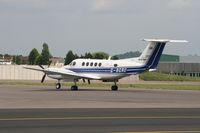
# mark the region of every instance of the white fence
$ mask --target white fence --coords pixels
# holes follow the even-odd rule
[[[0,80],[41,80],[43,75],[45,75],[42,72],[31,70],[23,68],[25,66],[23,65],[0,65]],[[127,82],[138,81],[139,79],[138,75],[132,75],[134,76],[130,76],[126,78],[119,80],[122,82]],[[31,65],[32,66],[26,66],[28,67],[39,68],[39,66],[35,66]],[[46,80],[50,80],[50,78],[46,77]],[[44,67],[46,67],[45,65]]]
[[[43,73],[41,72],[30,70],[24,68],[23,69],[24,65],[0,65],[0,79],[3,80],[41,80],[41,79],[43,75]],[[33,67],[39,67],[37,66],[30,66]]]

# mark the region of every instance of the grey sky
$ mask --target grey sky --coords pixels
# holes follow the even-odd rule
[[[82,54],[89,51],[91,52],[104,51],[112,55],[125,52],[138,50],[142,51],[146,44],[140,40],[144,38],[160,38],[181,39],[185,39],[189,41],[189,44],[178,44],[168,45],[163,53],[177,54],[182,55],[196,54],[200,55],[200,47],[199,43],[200,39],[200,0],[0,0],[0,53],[19,54],[28,55],[30,51],[34,47],[41,51],[43,42],[48,43],[52,54],[55,56],[62,56],[64,57],[68,50],[72,50],[78,54]]]

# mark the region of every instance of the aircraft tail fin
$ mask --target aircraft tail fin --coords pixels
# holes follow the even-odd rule
[[[156,68],[158,64],[163,51],[166,44],[166,43],[171,42],[178,42],[185,43],[189,41],[183,40],[177,40],[161,39],[143,39],[143,41],[145,41],[149,42],[149,43],[142,53],[138,59],[139,62],[143,64],[144,64],[144,65],[148,71],[150,69],[154,69]]]

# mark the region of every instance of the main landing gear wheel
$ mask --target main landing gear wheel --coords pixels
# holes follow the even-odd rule
[[[118,86],[115,85],[111,87],[112,92],[113,91],[117,91],[118,90]]]
[[[61,88],[61,84],[60,83],[56,83],[56,89],[60,89]]]
[[[78,86],[74,85],[75,86],[71,86],[71,90],[73,91],[77,91],[78,90]]]
[[[117,83],[116,85],[117,79],[116,81],[115,79],[114,84],[111,88],[112,91],[117,91],[118,89]]]

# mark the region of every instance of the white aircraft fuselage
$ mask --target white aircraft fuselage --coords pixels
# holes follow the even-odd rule
[[[48,71],[56,71],[56,69],[61,70],[64,72],[69,70],[80,74],[83,75],[91,75],[91,77],[94,77],[98,80],[108,80],[112,81],[117,80],[124,77],[134,74],[138,74],[140,72],[145,71],[145,68],[141,68],[139,72],[137,68],[142,67],[142,64],[137,62],[130,61],[125,59],[123,60],[110,60],[92,59],[75,59],[77,60],[73,60],[69,65],[64,66],[61,68],[47,68]],[[49,77],[56,79],[60,76],[59,78],[62,79],[68,79],[68,76],[65,77],[65,75],[60,75],[48,74]],[[90,78],[92,79],[94,78]],[[136,69],[133,69],[134,68]],[[135,70],[137,71],[134,71]]]

